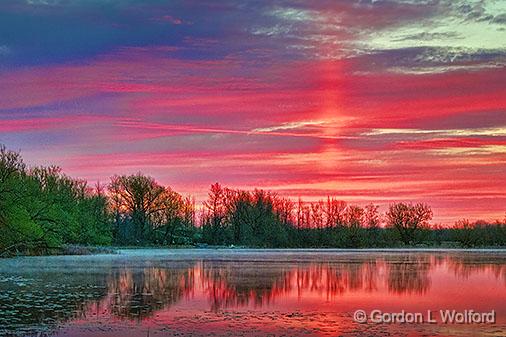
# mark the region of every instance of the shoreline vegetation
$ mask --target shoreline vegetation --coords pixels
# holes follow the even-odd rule
[[[147,247],[160,248],[187,247],[316,248],[463,248],[483,247],[492,248],[506,247],[506,218],[492,222],[460,220],[453,226],[431,225],[432,211],[428,204],[392,203],[386,213],[380,213],[377,205],[371,204],[361,207],[331,197],[315,202],[294,201],[263,190],[246,191],[229,189],[217,183],[211,186],[207,200],[198,206],[192,196],[184,196],[141,173],[112,177],[107,185],[97,184],[92,187],[84,180],[71,178],[55,166],[27,168],[18,152],[10,151],[0,144],[0,256],[66,254],[74,255],[113,252],[115,247]]]
[[[436,246],[428,246],[423,244],[412,246],[382,247],[383,248],[372,247],[350,248],[326,247],[293,248],[281,247],[269,248],[265,247],[229,246],[219,245],[213,246],[204,244],[188,245],[150,246],[97,246],[75,245],[64,245],[50,248],[45,251],[21,251],[13,252],[0,258],[24,257],[35,256],[67,256],[106,255],[116,255],[124,253],[126,251],[140,251],[147,250],[151,251],[166,250],[211,250],[230,251],[234,250],[239,251],[298,251],[339,252],[345,252],[402,253],[427,253],[442,252],[449,253],[453,252],[480,253],[506,253],[506,247],[502,246],[494,247],[477,247],[467,248],[449,243]]]

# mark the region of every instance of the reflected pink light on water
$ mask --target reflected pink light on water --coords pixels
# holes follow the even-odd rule
[[[255,335],[266,333],[281,333],[323,335],[359,331],[377,334],[402,328],[411,336],[425,336],[422,330],[432,331],[438,335],[480,335],[479,331],[498,328],[484,325],[457,325],[425,324],[421,325],[377,324],[356,324],[350,317],[356,309],[369,311],[377,309],[383,312],[423,312],[449,309],[462,310],[471,309],[480,312],[496,311],[497,325],[504,327],[506,320],[506,268],[504,264],[483,263],[480,259],[451,256],[444,257],[423,254],[380,258],[349,262],[280,264],[272,265],[260,262],[229,263],[208,261],[199,261],[189,268],[169,269],[150,267],[139,271],[123,270],[109,277],[107,285],[108,295],[99,301],[89,303],[80,318],[67,324],[62,333],[95,324],[104,324],[114,331],[123,331],[126,325],[135,330],[152,329],[161,333],[175,331],[204,335],[212,331],[219,334],[234,329],[238,334]]]

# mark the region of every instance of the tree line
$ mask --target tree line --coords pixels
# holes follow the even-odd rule
[[[42,253],[68,244],[87,245],[226,245],[257,247],[342,247],[346,248],[407,246],[420,244],[433,245],[451,243],[466,247],[506,245],[506,219],[492,223],[480,221],[472,223],[464,219],[458,221],[455,226],[446,228],[430,225],[433,213],[428,204],[392,203],[386,213],[381,214],[377,205],[371,204],[361,207],[331,197],[315,202],[294,201],[271,192],[258,189],[248,191],[226,188],[217,183],[211,186],[207,199],[199,208],[192,196],[185,196],[157,182],[151,177],[141,174],[113,176],[108,184],[89,185],[86,181],[69,177],[56,167],[27,167],[19,154],[0,145],[0,255],[8,255],[16,252],[31,253]]]

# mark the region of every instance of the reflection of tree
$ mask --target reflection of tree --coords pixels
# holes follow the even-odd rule
[[[449,270],[451,270],[457,277],[466,279],[475,274],[482,273],[489,273],[493,275],[498,279],[502,279],[505,284],[506,282],[506,256],[502,254],[495,255],[491,253],[486,255],[480,254],[471,254],[447,256],[445,259]]]
[[[205,294],[208,298],[213,310],[229,307],[252,305],[259,306],[270,303],[276,298],[292,292],[300,298],[310,294],[324,297],[329,300],[345,293],[356,292],[371,292],[380,291],[381,279],[385,277],[388,291],[396,294],[425,293],[429,288],[431,283],[429,275],[431,263],[430,255],[410,254],[402,256],[394,255],[389,255],[375,259],[319,263],[308,262],[293,264],[280,264],[266,265],[255,262],[243,262],[236,264],[208,261],[201,264],[201,280]],[[386,275],[379,271],[386,271]]]
[[[170,307],[186,298],[202,298],[207,300],[212,310],[216,311],[227,308],[245,306],[261,306],[270,304],[278,298],[297,297],[303,300],[306,296],[323,298],[330,300],[348,293],[370,293],[383,291],[400,296],[408,294],[425,294],[431,286],[431,272],[435,268],[440,268],[457,276],[466,278],[479,273],[493,275],[506,281],[506,259],[505,255],[408,253],[402,254],[385,254],[354,256],[339,256],[320,262],[311,259],[294,261],[270,261],[266,262],[241,260],[234,261],[214,260],[146,264],[141,267],[125,267],[117,269],[96,270],[92,273],[67,273],[62,276],[57,273],[41,274],[36,282],[29,282],[22,286],[16,286],[14,282],[23,283],[21,279],[0,283],[0,335],[3,327],[14,327],[39,325],[52,326],[75,317],[86,320],[97,315],[105,317],[111,316],[128,319],[149,319],[153,313]]]
[[[346,292],[363,290],[368,292],[377,289],[377,276],[374,271],[377,267],[375,262],[366,261],[362,263],[340,263],[342,264],[328,263],[312,264],[308,266],[295,268],[290,272],[293,282],[296,286],[298,296],[301,297],[305,293],[316,293],[329,299]]]
[[[163,308],[169,307],[192,293],[195,281],[195,269],[191,266],[189,267],[167,268],[151,267],[138,270],[125,269],[113,272],[110,276],[108,282],[108,295],[98,306],[115,316],[125,318],[134,318],[141,319],[149,316],[154,312]]]
[[[506,280],[506,269],[504,261],[500,263],[488,263],[489,258],[481,256],[457,256],[411,253],[402,255],[388,254],[373,258],[355,259],[349,262],[340,260],[335,262],[315,263],[310,261],[295,263],[281,263],[275,262],[263,263],[256,261],[229,262],[208,260],[183,268],[146,268],[135,272],[127,269],[111,274],[108,283],[109,293],[105,304],[112,315],[128,318],[141,318],[149,316],[152,312],[172,305],[194,293],[196,288],[201,288],[203,296],[207,298],[213,311],[229,307],[246,306],[250,305],[259,306],[266,305],[291,292],[301,298],[309,294],[324,297],[328,300],[346,293],[383,291],[380,286],[385,281],[388,292],[398,295],[409,294],[425,294],[431,287],[430,271],[436,266],[445,265],[457,275],[466,277],[476,272],[489,272]]]
[[[201,283],[205,293],[211,304],[211,309],[215,311],[223,307],[240,306],[247,305],[252,303],[256,306],[261,306],[270,302],[275,297],[286,291],[289,286],[286,282],[286,276],[289,268],[284,267],[277,265],[273,268],[259,269],[257,263],[251,262],[244,262],[239,265],[221,264],[217,264],[211,261],[206,261],[201,264]]]
[[[360,263],[314,263],[306,262],[301,264],[279,265],[259,265],[253,262],[244,262],[239,265],[214,264],[211,260],[202,264],[202,282],[204,291],[210,302],[212,310],[218,310],[225,307],[244,306],[252,304],[258,306],[270,303],[276,298],[295,291],[299,298],[311,294],[316,294],[330,299],[347,292],[361,291],[372,292],[378,289],[378,281],[377,266],[375,261],[367,261]]]
[[[406,254],[407,255],[388,261],[388,277],[387,282],[389,291],[398,294],[408,294],[413,293],[424,294],[429,290],[431,282],[429,275],[429,272],[431,268],[431,262],[430,255],[422,254]]]

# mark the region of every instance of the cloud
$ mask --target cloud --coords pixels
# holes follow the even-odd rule
[[[73,116],[69,117],[52,117],[44,118],[40,117],[36,118],[14,119],[1,119],[0,132],[5,134],[10,133],[14,133],[18,134],[24,132],[24,133],[31,132],[57,132],[57,130],[65,130],[73,128],[74,129],[106,122],[112,120],[108,117],[100,116]]]
[[[0,45],[0,56],[5,55],[7,55],[11,53],[11,49],[8,46],[4,45]]]
[[[430,129],[405,129],[399,128],[395,129],[391,128],[376,129],[363,133],[364,136],[392,135],[414,135],[418,134],[425,135],[450,136],[477,136],[500,137],[506,137],[506,126],[502,127],[483,128],[455,129],[448,129],[444,130]]]
[[[303,126],[299,123],[290,123],[282,126],[267,128],[259,128],[251,130],[246,130],[221,128],[217,128],[195,125],[167,124],[163,123],[150,123],[139,120],[128,119],[117,122],[115,126],[122,128],[128,128],[146,131],[141,133],[147,138],[155,138],[175,136],[185,134],[226,134],[250,136],[288,137],[289,138],[297,137],[323,139],[350,139],[354,137],[327,135],[323,133],[313,132],[309,133],[285,132],[282,131],[297,129]],[[131,135],[132,131],[127,134]],[[311,125],[306,123],[305,125]],[[318,125],[313,123],[312,125]]]
[[[470,70],[475,71],[483,69],[496,68],[503,68],[506,64],[506,50],[498,49],[488,49],[490,50],[477,49],[430,47],[412,47],[406,48],[383,50],[379,50],[355,57],[357,61],[361,66],[355,71],[362,72],[376,72],[385,71],[408,74],[418,74],[443,73],[451,71],[463,71]]]
[[[314,126],[319,126],[323,125],[327,123],[326,121],[296,121],[298,122],[294,122],[284,123],[280,125],[260,128],[253,129],[252,132],[268,132],[285,130],[289,130],[298,129]]]
[[[0,137],[10,148],[20,148],[29,164],[51,163],[60,165],[70,174],[93,180],[107,180],[110,175],[142,171],[202,200],[209,184],[217,180],[233,187],[273,189],[284,195],[315,199],[330,194],[357,202],[426,201],[441,211],[436,220],[465,215],[472,208],[479,215],[503,211],[505,199],[497,182],[505,179],[504,158],[506,86],[504,31],[499,30],[504,10],[485,0],[482,8],[460,8],[461,1],[378,1],[258,2],[118,1],[64,1],[28,2],[7,0],[0,3],[0,31],[11,31],[13,27],[25,27],[5,36],[1,43],[10,53],[2,53],[0,75]]]
[[[401,141],[396,144],[398,148],[422,150],[443,149],[447,149],[452,150],[456,148],[461,149],[463,148],[468,149],[486,149],[491,147],[506,146],[506,138],[499,139],[481,138],[466,138],[456,137],[454,138],[435,138],[410,141]]]
[[[382,56],[388,48],[397,50],[399,55],[409,48],[439,48],[438,53],[458,54],[457,50],[472,50],[480,53],[496,51],[504,54],[504,34],[479,18],[500,11],[487,2],[474,3],[447,1],[362,1],[337,2],[323,1],[314,3],[286,2],[274,4],[266,0],[253,3],[231,2],[218,6],[209,1],[198,4],[174,1],[166,3],[111,1],[81,1],[31,0],[23,4],[12,0],[0,5],[0,30],[15,26],[27,25],[31,33],[17,32],[7,44],[20,52],[15,56],[2,60],[11,67],[74,61],[83,61],[127,47],[136,48],[167,46],[174,48],[174,56],[186,59],[220,59],[241,56],[256,60],[332,59],[339,60],[371,55],[377,65],[383,63]],[[465,68],[494,67],[505,63],[503,59],[466,65],[465,60],[456,64],[452,61],[441,60],[441,64],[419,64],[426,54],[403,60],[404,65],[389,66],[393,71],[417,73],[442,72]],[[499,23],[502,19],[502,14],[498,14],[489,20]],[[393,52],[388,54],[396,59]]]
[[[419,40],[428,41],[441,39],[454,38],[463,38],[459,33],[455,32],[419,32],[421,33],[417,33],[409,35],[402,36],[396,39],[393,40],[395,41],[414,40]]]
[[[502,24],[506,24],[506,13],[501,13],[503,14],[496,15],[492,20],[493,23]]]
[[[486,9],[483,2],[479,2],[469,3],[466,2],[462,3],[457,2],[455,5],[457,13],[461,14],[466,20],[487,21],[494,17],[487,13]]]
[[[178,25],[185,24],[185,23],[182,19],[168,15],[164,15],[160,17],[153,18],[154,21],[162,22],[166,22],[171,24],[174,25]]]
[[[435,154],[443,156],[451,156],[460,157],[464,156],[469,157],[467,156],[472,156],[495,155],[493,154],[502,155],[506,155],[506,145],[485,145],[483,146],[456,147],[452,147],[441,149],[436,149],[430,150]]]
[[[55,6],[60,4],[61,2],[61,0],[26,0],[27,4],[32,5],[36,5],[51,6]]]

